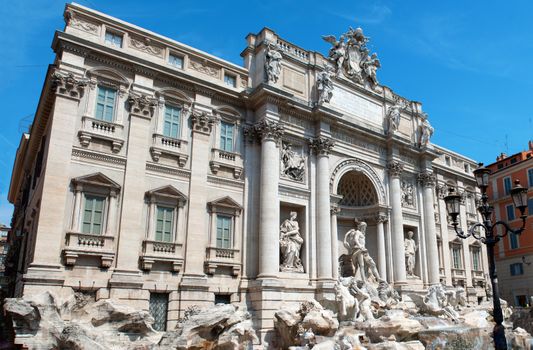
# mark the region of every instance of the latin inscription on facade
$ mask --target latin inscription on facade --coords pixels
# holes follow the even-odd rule
[[[383,118],[383,107],[371,101],[361,97],[336,84],[335,83],[334,89],[335,93],[331,99],[330,104],[335,107],[349,114],[368,121],[381,127]]]

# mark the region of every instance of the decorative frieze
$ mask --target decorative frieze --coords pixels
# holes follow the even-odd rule
[[[129,46],[139,51],[144,52],[148,54],[160,57],[162,57],[163,53],[163,49],[161,47],[155,46],[151,44],[151,40],[148,38],[144,39],[144,40],[132,37],[130,37]]]
[[[421,185],[425,187],[431,187],[435,186],[436,181],[436,177],[435,176],[432,172],[426,171],[427,172],[423,172],[418,175],[418,180]]]
[[[196,110],[192,112],[191,120],[192,122],[193,131],[202,133],[206,134],[210,134],[213,126],[216,121],[214,117],[208,114],[204,111],[198,111]]]
[[[387,166],[387,170],[388,170],[390,176],[397,177],[401,176],[401,174],[403,171],[403,165],[402,163],[395,160],[388,162]]]
[[[91,34],[98,35],[99,33],[98,34],[99,25],[80,18],[73,13],[75,12],[70,11],[66,11],[65,14],[65,20],[68,26],[84,31]]]
[[[335,143],[331,138],[323,137],[316,137],[318,138],[310,139],[309,141],[309,145],[312,150],[318,155],[329,155],[329,154]]]
[[[216,78],[220,78],[220,71],[218,68],[211,66],[207,64],[207,61],[201,62],[201,61],[190,58],[189,61],[189,68],[190,68],[203,74]]]
[[[79,78],[75,77],[73,73],[68,73],[57,70],[52,73],[51,77],[53,82],[53,86],[57,95],[63,96],[69,98],[79,101],[79,100],[83,95],[85,88],[89,81],[87,78]]]
[[[128,100],[127,99],[130,109],[130,114],[146,118],[151,118],[155,109],[157,105],[157,100],[154,98],[144,94],[130,93]]]
[[[284,133],[284,126],[277,122],[268,119],[264,119],[254,125],[254,130],[261,140],[267,140],[267,139],[276,141],[276,142],[280,140]]]

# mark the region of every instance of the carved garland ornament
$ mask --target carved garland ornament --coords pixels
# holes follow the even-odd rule
[[[51,76],[56,94],[66,97],[78,100],[82,97],[85,89],[89,81],[87,78],[77,78],[71,73],[62,72],[57,70],[53,72]]]
[[[191,118],[193,129],[194,131],[201,132],[209,135],[215,122],[215,118],[213,116],[209,115],[204,111],[193,111]]]
[[[127,101],[130,107],[130,113],[139,116],[147,118],[151,118],[153,114],[154,110],[157,105],[157,100],[150,96],[143,94],[130,93]]]

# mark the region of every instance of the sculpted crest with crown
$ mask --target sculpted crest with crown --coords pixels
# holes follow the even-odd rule
[[[339,77],[343,76],[357,83],[364,84],[367,82],[374,88],[379,84],[376,75],[377,68],[380,68],[380,62],[375,52],[371,54],[366,45],[369,40],[363,33],[361,28],[354,29],[350,27],[348,31],[340,36],[338,40],[332,35],[322,36],[323,39],[332,45],[328,55],[329,59],[336,66],[336,76]]]

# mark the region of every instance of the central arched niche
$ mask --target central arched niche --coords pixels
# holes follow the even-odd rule
[[[379,201],[377,192],[373,182],[367,175],[360,171],[355,170],[351,170],[343,174],[337,185],[336,194],[343,197],[339,202],[340,212],[337,220],[338,250],[338,257],[342,257],[340,262],[341,274],[345,276],[353,274],[353,271],[346,265],[351,264],[345,255],[349,253],[343,244],[345,234],[350,230],[355,228],[355,220],[360,221],[366,221],[368,225],[366,232],[366,247],[373,259],[377,262],[377,240],[376,236],[377,232],[375,218],[379,210]]]

